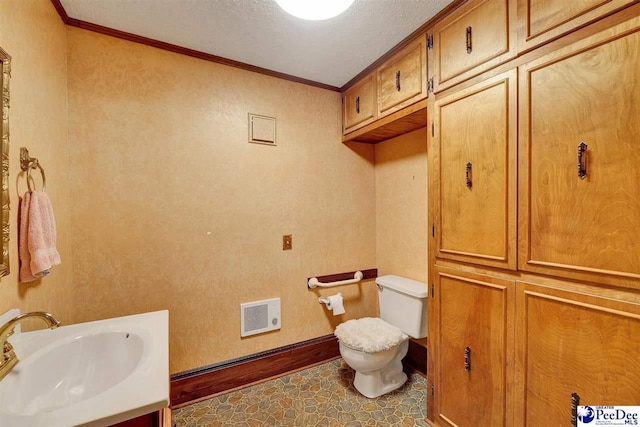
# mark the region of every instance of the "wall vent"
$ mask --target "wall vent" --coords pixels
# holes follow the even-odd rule
[[[243,337],[275,330],[280,329],[281,325],[280,316],[281,318],[281,306],[279,297],[272,299],[241,304],[241,337]]]
[[[249,142],[253,143],[271,145],[276,146],[276,119],[272,117],[263,116],[249,113]]]

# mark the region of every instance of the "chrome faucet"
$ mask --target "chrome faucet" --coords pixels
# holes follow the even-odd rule
[[[19,315],[0,326],[0,346],[2,349],[2,355],[0,358],[0,381],[16,366],[19,361],[15,353],[12,345],[8,342],[8,338],[14,333],[14,328],[23,321],[30,318],[39,318],[45,321],[50,329],[54,329],[60,326],[60,322],[55,319],[51,314],[44,312],[32,312]]]

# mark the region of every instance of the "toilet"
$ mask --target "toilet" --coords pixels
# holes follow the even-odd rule
[[[339,350],[344,361],[355,371],[354,386],[363,395],[369,398],[375,398],[399,388],[408,380],[403,370],[401,361],[407,353],[409,337],[422,338],[427,337],[427,287],[425,283],[394,275],[387,275],[376,278],[380,315],[377,319],[371,317],[349,320],[337,326],[334,333],[339,341]]]

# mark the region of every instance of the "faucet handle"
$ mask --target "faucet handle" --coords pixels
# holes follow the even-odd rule
[[[13,347],[8,341],[5,341],[3,348],[3,361],[6,361],[10,359],[15,355]]]
[[[10,326],[8,330],[7,328],[3,333],[0,333],[0,343],[4,343],[3,354],[7,354],[8,350],[7,349],[7,344],[12,350],[11,344],[7,341],[9,337],[13,335],[15,331],[14,330],[15,326]]]

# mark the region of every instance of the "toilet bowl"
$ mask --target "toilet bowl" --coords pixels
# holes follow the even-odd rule
[[[403,371],[402,360],[407,354],[409,337],[424,338],[427,333],[427,318],[426,307],[427,289],[426,284],[409,279],[391,275],[378,277],[376,281],[379,293],[380,317],[353,319],[338,325],[334,333],[338,337],[340,353],[344,361],[355,371],[354,386],[361,394],[369,398],[375,398],[399,388],[407,381],[407,376]]]
[[[407,380],[407,375],[403,372],[402,359],[406,356],[408,349],[408,339],[387,350],[374,353],[366,353],[362,351],[351,348],[341,342],[339,346],[341,355],[344,361],[355,371],[354,386],[361,394],[369,398],[375,398],[401,387]]]

